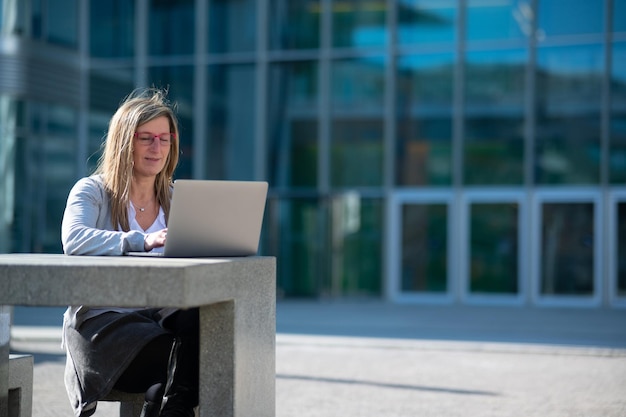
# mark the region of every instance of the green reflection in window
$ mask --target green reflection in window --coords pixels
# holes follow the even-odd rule
[[[332,17],[333,39],[332,43],[334,47],[382,46],[385,45],[388,34],[388,30],[386,26],[386,16],[387,8],[385,2],[366,0],[341,0],[343,1],[332,1]]]
[[[396,115],[397,133],[396,157],[397,163],[396,182],[401,185],[451,185],[452,165],[451,161],[452,149],[452,107],[454,60],[453,54],[421,54],[399,57],[398,63]]]
[[[532,14],[531,1],[527,0],[514,0],[498,2],[482,0],[468,0],[467,8],[467,37],[468,41],[493,39],[497,40],[510,39],[524,39],[531,33],[532,27]]]
[[[593,251],[594,239],[594,207],[593,203],[544,203],[542,207],[542,220],[540,260],[541,272],[541,295],[592,295],[594,291],[594,255]]]
[[[320,18],[320,0],[270,0],[269,11],[269,32],[270,40],[269,44],[271,49],[312,49],[319,48]]]
[[[382,237],[383,205],[381,199],[363,199],[356,193],[345,193],[332,198],[331,223],[331,240],[330,245],[332,278],[330,284],[330,292],[332,296],[380,295],[382,283]]]
[[[580,45],[573,47],[547,47],[538,49],[536,118],[536,182],[542,184],[598,184],[600,173],[600,119],[603,67],[603,51],[601,45]]]
[[[455,39],[456,34],[457,6],[457,1],[453,0],[405,0],[398,3],[398,30],[397,37],[399,43],[404,45],[408,44],[439,43],[443,42],[452,43]]]
[[[208,13],[209,22],[208,27],[210,32],[207,34],[209,41],[209,52],[214,53],[249,52],[256,50],[257,14],[257,0],[241,0],[237,1],[227,0],[209,0]]]
[[[206,163],[209,178],[235,180],[249,180],[254,179],[255,156],[254,133],[255,95],[255,81],[253,65],[216,65],[209,68],[207,97],[209,98],[208,115],[209,142],[207,146]]]
[[[298,187],[315,187],[317,183],[318,143],[318,88],[317,81],[318,77],[317,62],[295,62],[289,63],[274,64],[270,67],[268,119],[268,169],[271,183],[275,187],[287,186]]]
[[[158,55],[170,55],[191,54],[194,52],[195,36],[194,0],[178,0],[175,2],[168,0],[151,0],[150,15],[148,21],[148,30],[149,50],[151,54]]]
[[[464,175],[464,183],[473,185],[494,184],[519,184],[523,182],[524,131],[523,126],[526,52],[521,50],[511,51],[485,51],[469,53],[466,58],[465,106]]]
[[[443,293],[447,292],[448,226],[447,204],[404,204],[402,208],[402,224],[401,291],[418,292]]]
[[[557,35],[600,34],[604,31],[604,26],[605,2],[601,1],[578,0],[574,1],[554,0],[543,0],[538,2],[538,31],[540,38],[544,35],[550,36]]]
[[[193,68],[190,66],[165,66],[161,67],[153,67],[149,69],[147,85],[168,89],[168,98],[172,103],[176,103],[179,126],[179,145],[180,149],[179,164],[175,173],[175,178],[192,178],[193,146],[192,148],[193,138]]]
[[[134,55],[135,17],[135,2],[124,0],[111,0],[107,1],[95,0],[91,0],[89,7],[90,16],[89,27],[90,55],[94,57],[130,57]]]
[[[518,224],[519,208],[517,203],[476,203],[471,205],[470,226],[470,240],[469,244],[470,252],[469,266],[470,278],[470,291],[478,293],[489,293],[516,294],[518,290]]]
[[[613,44],[613,53],[611,77],[611,102],[610,125],[610,132],[609,173],[611,184],[626,184],[626,43],[622,43]]]
[[[290,297],[305,297],[319,296],[322,290],[322,279],[329,276],[323,258],[327,247],[323,242],[325,238],[327,207],[318,198],[300,198],[285,200],[269,198],[264,224],[263,243],[262,249],[264,254],[274,256],[281,260],[277,264],[277,288],[279,295]]]
[[[618,296],[626,296],[626,202],[618,202],[617,207],[617,254],[616,258],[617,284],[616,292]]]
[[[332,83],[331,166],[331,185],[335,187],[352,186],[380,186],[383,181],[383,159],[384,155],[383,136],[383,119],[384,60],[380,58],[366,58],[358,60],[347,60],[333,62]]]

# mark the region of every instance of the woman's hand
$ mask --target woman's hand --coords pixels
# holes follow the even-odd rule
[[[144,240],[144,249],[148,252],[155,248],[164,246],[166,241],[167,233],[167,228],[166,228],[159,231],[147,234]]]

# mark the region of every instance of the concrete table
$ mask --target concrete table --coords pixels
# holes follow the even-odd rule
[[[95,257],[40,254],[0,254],[0,305],[49,306],[81,305],[100,306],[139,307],[149,306],[186,308],[200,307],[200,416],[257,417],[275,416],[275,257],[213,258],[191,258],[179,259],[131,257]],[[6,387],[8,354],[5,350],[0,351],[0,390]],[[1,400],[6,393],[0,392]]]

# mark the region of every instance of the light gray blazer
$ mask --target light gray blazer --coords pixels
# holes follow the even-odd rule
[[[125,232],[116,230],[112,223],[110,207],[110,198],[105,189],[101,176],[95,175],[79,180],[70,191],[62,222],[61,236],[64,253],[70,255],[100,255],[119,256],[131,251],[144,251],[144,242],[145,234],[138,231]]]

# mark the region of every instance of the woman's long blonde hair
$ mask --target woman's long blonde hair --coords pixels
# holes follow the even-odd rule
[[[133,173],[133,165],[134,135],[138,126],[164,115],[168,118],[171,132],[175,134],[171,141],[169,155],[163,170],[157,174],[155,184],[155,191],[158,204],[163,208],[167,222],[169,215],[172,188],[173,174],[178,163],[179,153],[179,136],[177,120],[174,109],[167,99],[167,91],[155,88],[138,89],[127,96],[109,122],[109,129],[103,144],[104,150],[99,160],[95,173],[101,175],[111,200],[111,216],[114,227],[121,226],[122,231],[129,231],[128,209],[130,202],[130,190]]]

